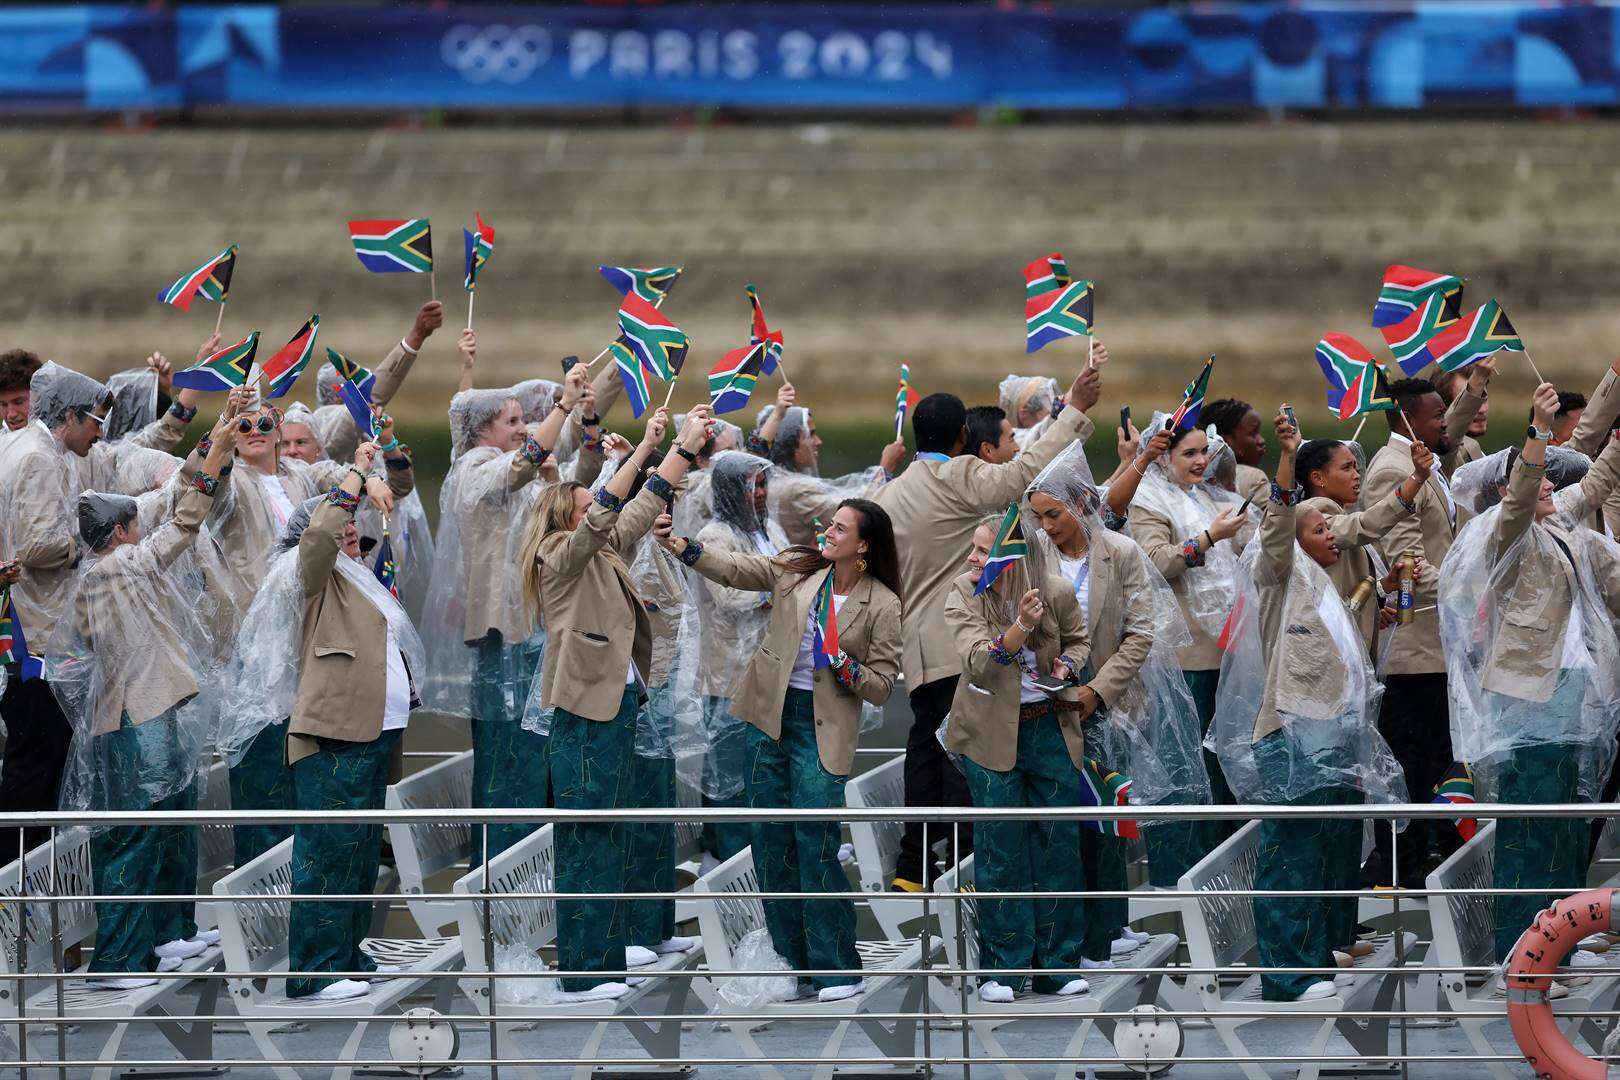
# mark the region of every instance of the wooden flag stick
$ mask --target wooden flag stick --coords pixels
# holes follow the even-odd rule
[[[221,330],[223,315],[226,301],[222,299],[220,303],[216,319],[216,325],[214,331],[214,335],[219,335]]]
[[[430,299],[436,300],[436,276],[430,266],[430,270],[428,271],[430,283]]]
[[[1527,350],[1523,350],[1523,354],[1531,367],[1534,374],[1539,384],[1547,381],[1538,370],[1533,360]]]
[[[1363,413],[1357,427],[1351,437],[1348,441],[1353,443],[1358,441],[1361,433],[1367,421],[1368,414]]]
[[[674,388],[678,380],[679,373],[678,371],[670,381],[663,404],[663,407],[667,409],[670,403],[673,393]]]
[[[476,295],[475,290],[468,292],[468,302],[467,329],[472,329],[473,319],[474,302]]]
[[[1397,410],[1406,426],[1408,431],[1408,435],[1412,442],[1418,442],[1409,419],[1404,412],[1404,410],[1398,407]]]

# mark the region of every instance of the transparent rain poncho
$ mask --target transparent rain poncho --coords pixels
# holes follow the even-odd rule
[[[33,423],[0,441],[0,560],[36,557],[46,553],[55,566],[25,565],[13,592],[26,632],[37,637],[61,613],[76,577],[72,565],[78,545],[76,522],[73,518],[77,475],[65,459],[74,456],[61,449],[55,438],[41,424]]]
[[[181,793],[196,780],[213,736],[220,676],[207,608],[219,602],[209,596],[195,558],[196,526],[188,530],[172,518],[128,544],[105,550],[116,525],[131,527],[140,515],[135,499],[116,494],[85,492],[77,500],[78,523],[88,551],[77,572],[70,600],[44,651],[47,678],[74,732],[61,782],[61,807],[73,811],[142,810]],[[204,497],[191,493],[190,520],[199,524],[206,507],[195,502]]]
[[[157,371],[143,367],[119,372],[110,377],[107,384],[113,396],[114,403],[103,432],[103,438],[109,442],[115,442],[143,429],[157,418],[158,390],[159,383]]]
[[[218,751],[235,765],[260,731],[291,716],[297,695],[306,604],[298,546],[315,510],[326,497],[322,496],[303,501],[289,518],[266,577],[256,593],[237,634],[234,658],[224,673],[216,740]],[[423,642],[407,614],[364,562],[339,553],[332,573],[340,575],[386,619],[390,636],[401,651],[414,682],[427,663]]]
[[[1036,478],[1026,490],[1021,509],[1023,533],[1040,552],[1047,576],[1069,577],[1061,555],[1041,527],[1030,500],[1038,493],[1052,498],[1078,522],[1088,539],[1088,550],[1107,549],[1112,569],[1108,582],[1121,621],[1116,628],[1098,623],[1108,598],[1098,594],[1102,576],[1091,572],[1097,561],[1088,559],[1084,579],[1088,584],[1087,621],[1089,632],[1144,636],[1152,641],[1145,659],[1116,701],[1086,725],[1087,752],[1132,779],[1131,801],[1140,805],[1205,804],[1213,801],[1201,744],[1201,727],[1196,707],[1179,667],[1178,653],[1191,639],[1172,591],[1138,544],[1108,531],[1100,518],[1101,494],[1095,487],[1082,443],[1067,446]],[[1086,679],[1096,678],[1100,664],[1089,664]],[[1139,583],[1127,593],[1127,581]]]
[[[33,374],[30,383],[30,414],[32,419],[40,421],[49,430],[56,431],[76,409],[91,410],[111,396],[106,385],[81,373],[52,362],[46,363]]]
[[[1176,543],[1199,534],[1224,510],[1238,508],[1243,500],[1229,491],[1204,481],[1184,488],[1170,477],[1166,454],[1147,467],[1133,500],[1133,505],[1169,521]],[[1239,558],[1234,542],[1221,542],[1205,553],[1203,566],[1189,568],[1176,579],[1174,589],[1183,602],[1184,615],[1210,637],[1218,639],[1231,606]],[[1144,442],[1164,426],[1168,415],[1156,412],[1143,434]],[[1226,446],[1211,426],[1206,431],[1212,456]]]
[[[1604,536],[1556,514],[1501,543],[1496,533],[1507,506],[1499,501],[1461,528],[1441,569],[1437,596],[1441,640],[1446,656],[1453,756],[1478,768],[1481,784],[1489,788],[1496,768],[1516,749],[1560,747],[1576,766],[1578,798],[1585,802],[1598,799],[1614,753],[1616,725],[1620,722],[1620,646],[1613,614],[1620,597],[1605,596],[1600,587],[1620,562],[1620,548]],[[1568,598],[1570,611],[1554,605],[1555,598]]]
[[[1327,574],[1296,544],[1292,513],[1285,520],[1286,541],[1270,545],[1280,553],[1268,557],[1263,534],[1245,548],[1237,574],[1213,720],[1205,745],[1218,756],[1227,781],[1238,802],[1281,804],[1296,802],[1312,791],[1330,788],[1359,790],[1369,802],[1402,802],[1407,796],[1402,770],[1376,726],[1382,692],[1366,653],[1364,639]]]
[[[386,518],[367,501],[362,502],[356,521],[361,537],[374,541],[365,558],[366,564],[374,566],[385,529],[396,568],[396,587],[401,601],[414,622],[420,623],[426,608],[434,563],[434,537],[418,492],[414,488],[406,497],[396,500],[393,513]]]
[[[1010,374],[1002,379],[998,387],[998,403],[1012,427],[1016,444],[1022,449],[1043,434],[1050,421],[1059,390],[1056,380],[1051,377]],[[1027,423],[1021,422],[1021,413],[1034,417]]]
[[[1471,508],[1477,516],[1501,503],[1503,486],[1507,481],[1510,456],[1516,458],[1512,448],[1505,448],[1484,457],[1467,463],[1457,469],[1450,481],[1451,494],[1458,504]],[[1562,446],[1545,447],[1547,476],[1559,494],[1554,500],[1562,518],[1574,512],[1577,518],[1590,509],[1582,506],[1578,493],[1569,490],[1580,483],[1592,466],[1592,460],[1582,453]]]
[[[693,537],[709,522],[709,496],[710,468],[691,469],[687,474],[685,491],[676,502],[673,514],[674,531],[676,536]],[[715,429],[713,448],[710,452],[711,457],[729,450],[742,449],[745,435],[737,425],[716,417],[711,422]],[[679,412],[672,419],[675,441],[679,439],[688,414]]]

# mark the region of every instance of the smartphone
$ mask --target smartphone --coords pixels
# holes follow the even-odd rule
[[[1121,407],[1119,415],[1119,428],[1122,438],[1128,436],[1130,420],[1130,409],[1128,405]]]
[[[1291,405],[1283,404],[1283,412],[1289,424],[1295,429],[1296,433],[1300,430],[1294,410]]]
[[[1246,499],[1240,508],[1239,517],[1244,517],[1253,503],[1253,496]]]
[[[574,366],[580,363],[580,358],[575,355],[570,355],[562,358],[561,363],[562,373],[566,376]]]
[[[1032,681],[1037,688],[1048,695],[1055,695],[1060,692],[1076,685],[1076,681],[1072,679],[1060,679],[1053,675],[1047,674],[1035,677]]]

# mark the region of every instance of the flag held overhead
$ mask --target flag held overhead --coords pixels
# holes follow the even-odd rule
[[[639,296],[632,293],[625,296],[619,312],[622,340],[632,351],[646,369],[666,381],[673,380],[680,370],[690,346],[689,338],[656,308]]]
[[[645,413],[650,401],[649,372],[622,337],[609,345],[608,349],[624,388],[625,396],[635,418],[639,418]]]
[[[756,287],[749,283],[745,288],[751,307],[750,344],[766,342],[766,350],[760,373],[767,376],[775,374],[779,367],[784,349],[784,338],[782,332],[769,330],[763,313],[762,306]]]
[[[1185,428],[1196,428],[1201,414],[1201,410],[1206,398],[1216,356],[1211,355],[1193,381],[1186,387],[1181,405],[1176,409],[1167,422],[1167,429],[1173,431]]]
[[[308,364],[313,355],[320,319],[319,314],[313,314],[284,347],[262,364],[262,372],[268,383],[267,399],[279,398],[285,395]]]
[[[1455,324],[1459,316],[1463,285],[1461,279],[1453,275],[1422,270],[1396,264],[1387,269],[1373,317],[1373,325],[1380,330],[1392,354],[1404,373],[1410,377],[1423,369],[1429,361],[1424,355],[1424,348],[1432,337]]]
[[[464,229],[465,254],[464,287],[467,292],[475,292],[477,275],[492,256],[495,236],[493,227],[483,222],[481,216],[475,212],[476,232]]]
[[[1058,253],[1054,253],[1030,263],[1024,269],[1026,284],[1026,300],[1061,290],[1072,282],[1064,257]]]
[[[1034,353],[1046,345],[1066,337],[1091,335],[1094,320],[1092,283],[1089,279],[1070,282],[1059,288],[1026,298],[1026,354]]]
[[[1009,507],[1000,525],[975,589],[975,595],[979,595],[988,590],[1007,567],[1024,558],[1028,552],[1027,542],[1022,532],[1017,501]]]
[[[353,382],[368,403],[373,398],[376,379],[375,373],[351,360],[328,346],[326,350],[327,362],[333,366],[337,379],[334,389],[340,389],[343,381]]]
[[[764,342],[755,343],[729,352],[710,370],[708,378],[711,404],[716,415],[741,410],[747,405],[764,361],[766,346]]]
[[[373,441],[377,436],[376,418],[369,395],[363,393],[355,383],[346,379],[338,391],[362,438],[367,441]]]
[[[1387,373],[1383,365],[1353,336],[1331,331],[1319,341],[1315,355],[1327,383],[1327,402],[1342,421],[1367,412],[1393,410],[1396,406],[1388,391]]]
[[[355,252],[365,268],[374,273],[391,273],[400,272],[431,273],[433,264],[429,219],[408,219],[353,220],[348,223]]]
[[[183,275],[167,288],[158,292],[158,300],[187,311],[193,298],[197,296],[223,303],[227,299],[238,247],[233,244],[226,249],[194,269]]]
[[[230,390],[245,384],[254,363],[260,332],[255,330],[247,337],[214,353],[196,365],[176,373],[173,377],[173,386],[205,392]]]
[[[636,268],[609,266],[599,266],[599,273],[624,296],[635,295],[650,304],[658,302],[671,291],[682,272],[683,267]]]
[[[895,440],[902,439],[906,416],[914,409],[919,395],[910,387],[909,376],[909,364],[901,363],[900,374],[895,406]]]
[[[1438,364],[1445,373],[1460,370],[1504,349],[1524,352],[1524,343],[1496,299],[1490,299],[1487,303],[1453,322],[1430,337],[1420,351],[1413,356],[1411,363],[1402,365],[1409,373],[1420,370],[1431,362]]]

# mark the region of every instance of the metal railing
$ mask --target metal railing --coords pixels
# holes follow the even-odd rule
[[[665,1056],[590,1054],[586,1063],[603,1069],[723,1066],[903,1066],[924,1074],[976,1065],[1138,1069],[1145,1075],[1172,1063],[1217,1064],[1302,1067],[1382,1064],[1405,1077],[1416,1064],[1469,1062],[1526,1071],[1504,1024],[1492,1038],[1498,1053],[1460,1052],[1442,1027],[1460,1016],[1434,981],[1486,986],[1500,969],[1495,963],[1441,964],[1421,914],[1428,903],[1457,897],[1560,896],[1568,890],[1481,887],[1279,890],[1222,883],[1201,889],[988,893],[969,888],[880,896],[917,905],[917,966],[908,968],[800,969],[659,966],[650,976],[658,989],[702,986],[701,1007],[646,1008],[646,990],[637,1011],[583,1013],[570,1002],[510,1003],[503,993],[532,980],[576,975],[631,980],[649,976],[649,968],[586,972],[501,968],[496,914],[507,906],[564,900],[678,900],[695,904],[828,899],[827,893],[736,888],[725,891],[578,893],[531,889],[481,890],[225,896],[203,892],[134,898],[63,887],[54,854],[68,829],[142,825],[183,826],[337,824],[436,826],[466,822],[486,840],[492,825],[730,822],[921,822],[929,840],[958,840],[962,824],[1005,821],[1237,821],[1353,818],[1389,830],[1397,866],[1402,853],[1398,823],[1420,819],[1578,818],[1607,820],[1620,815],[1620,805],[1430,805],[1076,807],[1045,809],[913,808],[741,809],[230,811],[3,814],[0,830],[48,829],[50,839],[27,857],[19,893],[0,897],[0,916],[15,906],[12,939],[1,942],[11,969],[0,976],[0,1071],[11,1055],[23,1075],[78,1076],[109,1063],[88,1057],[108,1028],[313,1022],[344,1025],[409,1023],[451,1025],[459,1035],[487,1034],[488,1050],[398,1060],[364,1055],[358,1041],[344,1053],[289,1055],[267,1064],[287,1068],[406,1068],[420,1076],[451,1065],[500,1073],[514,1066],[578,1066],[544,1039],[511,1046],[512,1030],[533,1025],[667,1022],[693,1027],[688,1044]],[[214,904],[222,928],[231,921],[223,905],[349,901],[388,904],[396,917],[407,901],[478,907],[476,935],[482,968],[366,972],[307,972],[232,968],[219,956],[202,968],[150,975],[165,989],[177,983],[230,990],[226,999],[241,1002],[256,987],[298,976],[412,981],[416,986],[402,1005],[453,995],[451,1011],[408,1021],[349,1003],[306,1009],[287,1002],[272,1014],[189,1009],[170,996],[161,1011],[140,1015],[97,1013],[94,1001],[69,991],[88,977],[68,954],[86,942],[65,940],[61,914],[66,905],[131,900]],[[1222,997],[1240,983],[1264,974],[1343,975],[1341,968],[1262,967],[1249,955],[1225,965],[1198,966],[1185,950],[1188,922],[1237,898],[1372,899],[1380,931],[1392,946],[1352,973],[1366,987],[1393,983],[1394,998],[1369,990],[1317,1006],[1293,1005],[1283,1013],[1261,1001]],[[983,968],[967,961],[972,907],[989,899],[1151,900],[1150,925],[1181,930],[1180,948],[1153,965],[1096,969]],[[1241,1054],[1207,1034],[1170,1055],[1121,1058],[1106,1036],[1144,1023],[1193,1029],[1220,1020],[1354,1022],[1382,1033],[1383,1046]],[[853,1018],[863,1022],[916,1025],[912,1053],[771,1055],[725,1054],[714,1052],[715,1024],[746,1031],[757,1025],[830,1025]],[[888,985],[855,1008],[782,1007],[774,1003],[730,1005],[721,991],[731,980],[880,975]],[[973,987],[981,977],[1039,975],[1107,980],[1113,992],[983,1008]],[[1612,1032],[1619,965],[1565,970],[1568,978],[1591,980],[1590,1007],[1560,1011],[1562,1019],[1587,1023],[1588,1036]],[[1008,1052],[993,1039],[992,1027],[1014,1021],[1046,1023],[1045,1038],[1088,1024],[1097,1032],[1055,1054]],[[119,1054],[118,1068],[220,1069],[250,1064],[239,1051],[228,1056],[211,1051],[184,1058]],[[910,1008],[897,1008],[892,994],[921,981]],[[1620,862],[1600,856],[1594,865],[1603,880]],[[947,914],[955,937],[942,941],[936,917]],[[49,964],[29,952],[49,943]],[[856,906],[877,894],[850,891]],[[48,874],[28,873],[43,857]],[[1138,1006],[1156,1006],[1146,1020]]]

